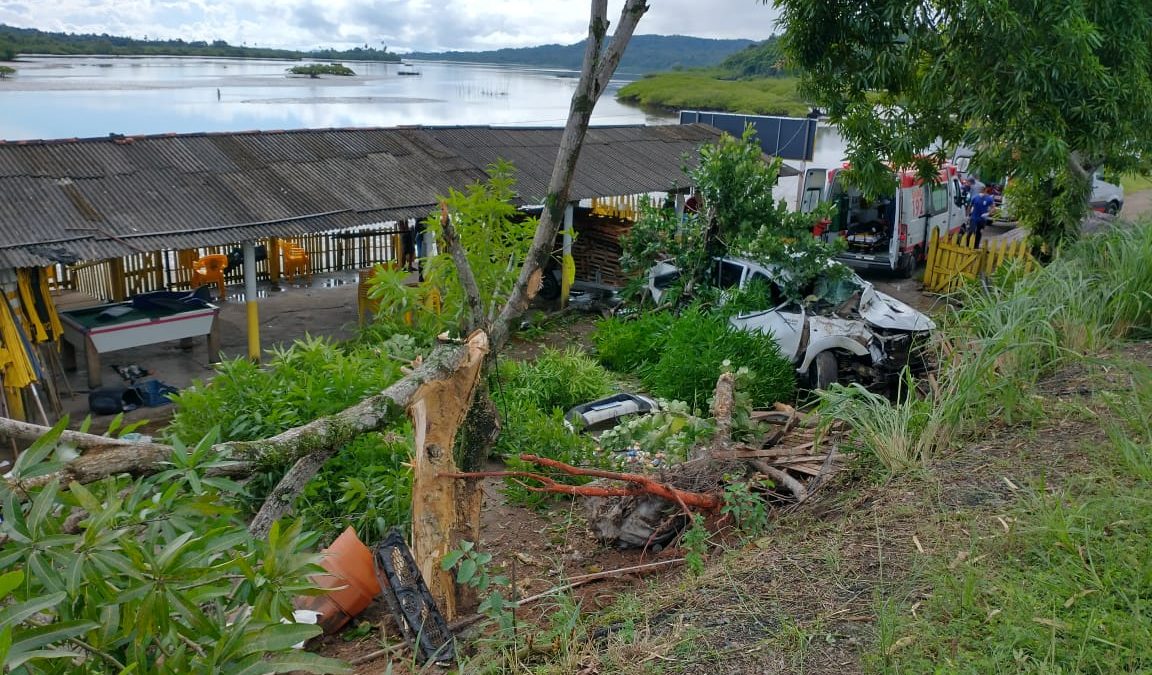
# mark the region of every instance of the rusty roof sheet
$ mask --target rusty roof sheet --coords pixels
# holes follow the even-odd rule
[[[288,237],[426,215],[436,206],[438,196],[486,178],[485,167],[500,157],[515,163],[521,200],[529,204],[542,203],[563,130],[557,128],[397,127],[184,134],[0,143],[0,267],[25,267],[67,260],[98,260],[144,251],[228,244],[268,236]],[[702,125],[591,127],[583,148],[570,197],[577,199],[639,193],[687,186],[681,167],[683,155],[694,158],[699,144],[714,141],[719,132]]]

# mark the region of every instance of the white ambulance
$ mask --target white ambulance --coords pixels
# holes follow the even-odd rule
[[[857,189],[846,185],[842,179],[843,169],[809,169],[805,171],[798,209],[809,213],[824,201],[836,206],[832,219],[818,224],[813,233],[828,240],[836,238],[845,239],[847,248],[837,259],[855,269],[892,270],[906,277],[911,276],[919,262],[925,259],[932,230],[945,234],[960,230],[965,224],[965,197],[957,170],[951,163],[941,167],[938,182],[926,185],[910,170],[893,174],[893,193],[869,200]]]

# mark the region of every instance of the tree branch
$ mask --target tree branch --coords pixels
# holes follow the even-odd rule
[[[340,412],[288,430],[264,440],[218,443],[212,447],[219,455],[238,459],[236,464],[218,472],[225,475],[247,475],[257,463],[273,460],[284,463],[293,463],[310,454],[332,448],[341,448],[361,434],[380,429],[400,417],[416,392],[422,384],[445,377],[459,367],[468,354],[467,345],[443,344],[435,349],[420,366],[382,392]],[[21,481],[8,479],[9,486],[17,490],[40,486],[57,479],[63,486],[71,482],[88,483],[116,474],[146,475],[163,469],[173,450],[170,446],[150,443],[132,443],[118,441],[122,445],[114,445],[106,451],[82,455],[68,462],[57,472]],[[37,438],[52,430],[48,427],[24,423],[15,426],[3,424],[0,433],[10,430],[23,435],[35,430]],[[94,444],[99,437],[71,432],[70,439]]]
[[[468,310],[468,314],[461,328],[461,334],[467,334],[474,330],[482,327],[485,319],[483,303],[477,281],[458,234],[452,222],[445,202],[441,200],[441,230],[446,248],[451,256],[457,271],[457,276],[465,296],[465,303]]]
[[[329,447],[322,450],[300,457],[267,496],[262,506],[249,524],[249,531],[255,539],[265,539],[273,523],[290,511],[296,497],[330,457],[336,454],[337,447]]]
[[[648,8],[643,0],[627,0],[622,10],[619,29],[602,62],[601,57],[608,25],[606,0],[593,0],[583,67],[571,102],[568,120],[563,132],[548,188],[544,211],[541,215],[532,243],[512,292],[490,329],[492,352],[499,351],[508,338],[512,322],[525,311],[539,288],[541,270],[547,265],[570,195],[570,190],[580,152],[594,106],[614,72],[639,20]]]
[[[717,455],[730,451],[732,443],[731,438],[732,416],[735,384],[733,373],[725,372],[718,377],[713,400],[713,415],[716,422],[716,432],[711,445],[711,455]],[[701,446],[693,450],[692,459],[697,459],[704,456],[707,450]]]
[[[66,443],[80,449],[102,449],[120,446],[140,446],[139,442],[85,433],[77,431],[63,430],[59,438],[61,442]],[[33,441],[37,440],[45,434],[47,427],[8,418],[0,417],[0,438]]]
[[[629,0],[622,9],[621,16],[611,42],[597,66],[595,75],[596,79],[597,95],[606,88],[619,63],[632,36],[640,20],[649,8],[644,0]]]

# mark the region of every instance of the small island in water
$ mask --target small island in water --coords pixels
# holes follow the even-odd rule
[[[291,74],[298,75],[307,75],[312,78],[316,78],[320,75],[354,76],[355,72],[342,64],[338,63],[331,63],[327,64],[311,64],[294,66],[286,70]]]

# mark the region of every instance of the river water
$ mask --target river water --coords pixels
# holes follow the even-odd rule
[[[309,128],[427,125],[563,126],[577,78],[573,71],[436,62],[387,63],[347,62],[357,74],[352,77],[327,76],[316,79],[285,74],[292,61],[159,57],[26,57],[15,63],[18,74],[0,81],[0,140],[102,137],[112,133],[125,135]],[[626,74],[613,81],[596,106],[592,118],[593,125],[677,123],[676,116],[650,112],[615,101],[615,91],[631,79]],[[817,133],[814,165],[835,166],[843,156],[843,142],[834,128],[821,126]],[[781,193],[795,195],[795,181],[783,180]]]
[[[316,79],[285,74],[293,63],[280,61],[192,58],[27,57],[14,64],[19,74],[0,81],[0,139],[17,140],[145,134],[363,126],[433,125],[482,125],[563,126],[576,80],[571,71],[434,62],[393,63],[347,62],[357,74],[353,77],[326,76]],[[594,109],[593,124],[674,124],[676,118],[617,103],[613,94],[627,79],[615,80]]]

